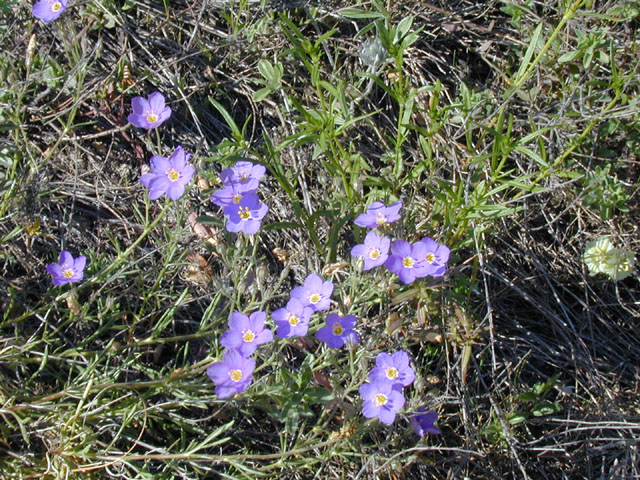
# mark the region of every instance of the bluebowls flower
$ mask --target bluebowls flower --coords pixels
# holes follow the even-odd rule
[[[138,127],[149,130],[157,127],[168,119],[171,115],[171,108],[165,105],[165,97],[159,92],[154,92],[149,96],[148,100],[143,97],[134,97],[132,100],[132,108],[133,112],[128,117],[128,121]]]
[[[208,367],[207,374],[212,381],[216,384],[216,395],[221,399],[230,397],[247,389],[251,382],[252,378],[252,374],[255,368],[255,361],[242,355],[241,353],[235,350],[228,350],[224,353],[222,362],[215,363]]]
[[[342,317],[334,313],[328,315],[326,319],[326,325],[318,330],[316,337],[320,340],[326,342],[330,348],[342,348],[348,340],[353,344],[359,343],[359,336],[354,330],[356,319],[355,315],[347,315]]]
[[[183,194],[185,190],[185,186],[190,182],[195,172],[194,167],[187,164],[192,154],[185,154],[184,150],[182,146],[178,146],[173,154],[168,158],[160,156],[153,156],[149,161],[153,172],[142,175],[139,180],[145,187],[149,188],[149,199],[154,200],[166,193],[171,200],[178,200]]]
[[[87,258],[84,256],[78,256],[75,260],[73,257],[68,251],[62,251],[59,255],[59,263],[49,264],[46,268],[47,272],[53,276],[52,281],[54,285],[59,286],[69,283],[81,281],[83,278],[83,274]]]
[[[56,20],[67,8],[67,0],[41,0],[33,5],[32,14],[37,18],[46,23]]]

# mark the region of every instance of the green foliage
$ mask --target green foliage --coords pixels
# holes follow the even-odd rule
[[[553,395],[559,374],[530,387],[499,381],[502,367],[522,360],[506,356],[515,337],[538,355],[528,373],[558,369],[558,356],[545,357],[546,329],[555,296],[561,300],[559,329],[574,321],[579,347],[562,345],[575,356],[597,354],[596,329],[629,314],[632,278],[615,286],[619,310],[601,312],[615,302],[584,274],[581,258],[556,258],[545,232],[561,222],[569,240],[585,237],[560,192],[583,203],[621,231],[633,246],[636,218],[631,206],[638,189],[623,173],[640,153],[637,113],[637,47],[629,40],[623,49],[611,40],[626,38],[621,23],[638,21],[637,1],[590,9],[578,0],[543,5],[530,0],[482,6],[477,15],[379,0],[339,5],[335,10],[251,1],[178,4],[128,1],[77,3],[54,24],[33,23],[33,38],[13,27],[13,46],[0,54],[0,181],[0,261],[3,269],[0,327],[0,444],[12,454],[0,458],[0,469],[10,478],[119,476],[123,478],[363,478],[424,476],[424,465],[437,464],[432,474],[452,477],[473,469],[459,459],[486,462],[518,436],[520,453],[550,430],[546,418],[568,411]],[[357,315],[361,343],[352,349],[329,350],[313,337],[325,318],[315,314],[306,339],[279,339],[257,351],[252,387],[229,401],[217,398],[205,370],[223,355],[219,340],[231,312],[272,311],[286,304],[289,292],[313,271],[336,283],[331,311]],[[382,267],[364,273],[349,252],[367,233],[352,222],[372,201],[403,201],[402,220],[384,232],[388,237],[413,242],[427,235],[452,248],[448,275],[405,285]],[[267,167],[263,198],[271,210],[257,236],[225,233],[224,215],[207,200],[218,185],[218,171],[247,159]],[[379,352],[409,351],[418,377],[406,392],[407,404],[392,428],[362,417],[358,391]],[[180,142],[193,154],[199,178],[180,202],[150,202],[138,183],[140,165]],[[161,133],[141,131],[127,124],[131,96],[148,94],[151,87],[167,94],[174,114]],[[52,287],[43,269],[63,247],[90,258],[84,282],[62,288]],[[443,437],[413,438],[407,417],[426,402],[442,415]],[[616,280],[633,275],[633,250],[617,249]],[[602,385],[589,386],[578,362],[562,371],[597,399]],[[516,313],[537,306],[535,328],[525,332]],[[582,157],[618,159],[585,173]],[[535,302],[540,279],[554,291],[538,306]],[[28,12],[28,6],[0,1],[2,13]],[[452,33],[431,21],[432,14],[454,27]],[[490,73],[482,80],[475,75],[480,62]],[[1,22],[2,33],[25,19]],[[610,361],[579,358],[598,368]],[[562,252],[583,251],[567,241]],[[565,299],[579,298],[576,311]]]
[[[513,3],[507,0],[504,0],[500,3],[504,3],[500,10],[511,17],[510,23],[514,28],[519,29],[521,28],[521,22],[524,14],[526,19],[526,9],[531,9],[533,5],[533,0],[525,0],[519,4]]]
[[[517,425],[524,422],[533,417],[539,417],[553,414],[562,411],[562,406],[556,403],[550,401],[546,399],[562,374],[558,373],[544,382],[538,382],[534,384],[530,391],[522,393],[518,396],[518,399],[513,409],[515,411],[509,414],[507,419],[510,425]]]
[[[264,78],[256,80],[257,83],[265,85],[265,86],[254,93],[253,100],[257,102],[264,100],[269,95],[281,89],[282,85],[283,65],[281,64],[272,65],[267,59],[261,59],[258,63],[258,70]]]
[[[589,68],[594,60],[604,64],[609,63],[609,56],[606,52],[610,47],[609,42],[603,39],[607,32],[589,33],[580,30],[576,30],[577,40],[576,50],[565,53],[558,58],[558,63],[564,63],[576,61],[581,61],[585,69]]]
[[[563,409],[561,405],[548,399],[548,398],[561,374],[559,373],[544,382],[536,382],[530,390],[518,395],[516,400],[512,404],[509,412],[506,417],[506,424],[501,421],[495,414],[484,430],[484,433],[491,442],[506,448],[508,434],[505,430],[505,428],[524,426],[533,419],[555,414],[561,412]]]
[[[587,207],[596,209],[599,213],[601,220],[607,220],[612,218],[615,210],[624,212],[629,211],[625,204],[629,200],[629,196],[624,185],[618,179],[614,172],[612,163],[602,166],[596,166],[593,171],[587,172],[583,180],[584,191],[582,199],[583,204]]]

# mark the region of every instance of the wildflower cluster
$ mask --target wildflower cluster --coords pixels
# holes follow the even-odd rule
[[[351,255],[363,258],[364,265],[363,270],[368,270],[383,265],[390,271],[398,276],[404,284],[408,284],[419,278],[430,276],[436,277],[443,276],[446,270],[446,264],[449,258],[450,252],[449,248],[428,237],[412,244],[404,240],[397,240],[392,243],[388,238],[381,237],[373,231],[369,231],[366,236],[363,244],[358,244],[351,249]],[[358,215],[354,222],[356,225],[372,229],[379,227],[384,228],[401,218],[399,212],[402,206],[400,201],[386,207],[382,202],[373,202],[365,214]],[[392,250],[389,255],[389,246]]]
[[[388,206],[380,202],[374,202],[365,213],[355,218],[355,225],[370,229],[362,245],[353,246],[351,254],[363,258],[365,271],[383,265],[405,283],[412,283],[416,278],[444,275],[450,249],[427,237],[413,244],[400,240],[392,241],[380,234],[401,218],[401,201]],[[259,347],[273,341],[275,334],[266,326],[267,314],[260,310],[248,315],[235,311],[229,315],[227,330],[220,336],[220,343],[225,349],[221,360],[207,367],[207,375],[215,384],[216,395],[221,399],[229,398],[246,390],[251,383],[256,362],[252,357]],[[269,207],[261,202],[257,190],[266,171],[264,166],[243,160],[221,172],[222,187],[211,194],[210,201],[221,207],[226,218],[226,229],[230,232],[243,232],[252,236],[258,232]],[[376,366],[368,373],[368,381],[358,388],[363,400],[362,413],[366,418],[378,417],[383,424],[392,424],[405,403],[403,389],[413,383],[415,376],[408,354],[403,350],[390,354],[383,352],[376,356]],[[286,305],[273,311],[272,316],[278,338],[302,337],[308,334],[312,315],[330,309],[335,284],[312,272],[301,285],[292,288]],[[195,174],[195,168],[189,164],[191,155],[179,144],[168,158],[156,154],[150,158],[151,171],[140,176],[139,182],[149,190],[149,200],[156,200],[166,194],[172,201],[180,200]],[[132,113],[127,117],[130,124],[148,131],[158,127],[170,118],[172,111],[159,91],[146,98],[138,96],[132,99]],[[329,348],[336,349],[359,343],[355,315],[328,313],[323,324],[314,335]],[[59,254],[59,262],[47,266],[47,271],[52,277],[53,284],[58,286],[82,280],[87,260],[83,255],[75,258],[66,250]],[[48,23],[58,18],[67,7],[67,0],[41,0],[33,6],[33,15]],[[440,433],[434,425],[437,414],[422,407],[410,420],[419,436],[426,432]]]
[[[260,310],[248,316],[238,312],[231,313],[228,325],[229,329],[221,335],[220,344],[227,348],[222,360],[210,366],[207,370],[208,376],[216,385],[216,393],[219,398],[227,398],[243,391],[250,385],[252,373],[255,367],[255,361],[249,357],[256,351],[258,346],[273,341],[273,333],[265,327],[266,314]],[[293,288],[286,306],[273,311],[272,317],[277,327],[276,334],[280,339],[307,335],[311,315],[329,308],[334,285],[329,281],[324,281],[318,274],[310,274],[302,285]],[[328,314],[327,319],[327,326],[320,329],[315,336],[326,343],[331,348],[341,348],[349,340],[354,344],[358,342],[358,335],[353,330],[356,321],[353,315],[341,317],[336,314]]]
[[[360,386],[359,392],[363,400],[362,409],[363,416],[367,418],[378,417],[382,423],[389,425],[395,421],[396,413],[404,407],[405,399],[402,392],[404,387],[411,385],[415,378],[415,373],[410,364],[409,354],[401,350],[392,354],[382,352],[376,356],[376,366],[368,373],[368,382]],[[417,434],[422,437],[426,433],[440,433],[440,429],[433,425],[437,418],[437,412],[426,410],[426,407],[420,407],[416,413],[411,417],[411,424]]]
[[[635,261],[633,253],[623,249],[615,248],[609,239],[605,237],[601,237],[596,241],[587,242],[584,254],[584,260],[591,275],[596,275],[602,272],[615,281],[622,280],[632,274]]]
[[[396,412],[404,407],[405,399],[402,393],[403,388],[413,383],[416,374],[409,364],[409,355],[403,351],[399,351],[391,355],[382,351],[376,358],[376,366],[369,373],[369,381],[359,387],[359,392],[363,399],[362,414],[367,418],[378,417],[382,423],[392,424],[396,416]]]
[[[303,285],[294,287],[291,292],[290,297],[285,307],[280,308],[273,312],[273,319],[278,328],[275,334],[280,338],[287,338],[306,335],[312,314],[326,310],[330,307],[331,298],[334,288],[333,282],[325,281],[318,274],[311,274],[306,279]],[[356,319],[354,315],[340,316],[334,312],[326,316],[326,325],[316,332],[316,338],[324,342],[331,348],[341,348],[349,341],[353,344],[359,343],[359,336],[354,330]]]
[[[264,166],[254,164],[248,161],[240,161],[233,167],[227,168],[221,172],[221,179],[224,187],[216,191],[210,197],[211,202],[221,207],[227,219],[226,226],[227,231],[236,233],[240,231],[250,235],[257,233],[261,226],[261,222],[270,207],[260,202],[257,192],[260,180],[264,175],[266,170]]]
[[[183,147],[179,145],[170,157],[152,156],[150,162],[152,172],[144,174],[140,177],[139,182],[149,189],[149,200],[156,200],[165,194],[174,202],[183,196],[186,186],[192,179],[195,173],[194,167],[188,163],[192,154],[186,154]],[[150,95],[148,100],[143,97],[133,97],[132,102],[132,112],[127,119],[135,126],[149,130],[157,127],[168,119],[171,115],[171,108],[165,105],[165,97],[159,92],[155,92]]]
[[[256,363],[251,357],[259,345],[265,344],[273,340],[273,333],[265,327],[266,314],[260,310],[248,316],[238,312],[232,312],[228,323],[229,329],[221,335],[220,344],[227,348],[221,361],[208,366],[207,373],[209,377],[216,385],[216,395],[220,398],[228,398],[247,389],[251,382]]]

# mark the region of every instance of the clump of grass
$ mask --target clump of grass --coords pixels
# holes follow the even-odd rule
[[[7,44],[0,67],[0,184],[1,303],[0,378],[0,467],[7,477],[239,478],[538,477],[622,478],[640,475],[634,442],[637,341],[637,273],[617,282],[591,276],[582,258],[587,242],[606,235],[623,251],[637,252],[637,125],[638,54],[632,33],[639,14],[632,3],[548,2],[517,5],[468,1],[419,5],[375,1],[324,6],[241,2],[227,5],[133,2],[72,4],[58,19],[45,25],[31,17],[28,6],[1,2],[0,34]],[[217,397],[205,370],[224,356],[220,340],[232,312],[275,312],[312,272],[335,284],[329,314],[355,315],[358,343],[336,351],[314,337],[328,315],[314,313],[305,336],[279,339],[259,347],[251,386],[229,399]],[[350,251],[367,233],[353,222],[374,201],[403,203],[402,218],[384,233],[414,243],[427,236],[451,249],[446,275],[419,279],[406,285],[381,266],[364,272]],[[208,200],[221,185],[220,172],[244,158],[267,169],[259,194],[269,211],[256,235],[228,233],[223,212]],[[379,354],[402,351],[410,357],[416,380],[402,391],[406,401],[390,426],[363,417],[360,391]],[[190,153],[198,174],[180,199],[151,201],[138,181],[151,155],[167,156],[179,145]],[[127,123],[132,97],[148,95],[161,90],[174,113],[162,127],[148,133]],[[54,288],[45,269],[63,249],[88,258],[83,281]],[[409,415],[425,405],[439,414],[440,435],[414,436]],[[597,199],[599,191],[613,191],[615,198]]]

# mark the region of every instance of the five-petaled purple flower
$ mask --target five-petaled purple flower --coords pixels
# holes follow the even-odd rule
[[[355,220],[354,223],[359,226],[369,228],[383,227],[400,219],[401,217],[399,212],[402,207],[402,202],[397,202],[392,204],[387,207],[381,202],[376,201],[372,203],[364,214],[360,214]]]
[[[239,161],[234,166],[223,170],[220,175],[224,185],[230,185],[234,183],[238,183],[246,187],[247,190],[254,190],[258,188],[259,182],[264,175],[266,171],[264,166],[247,161]]]
[[[291,292],[291,297],[296,298],[305,306],[309,306],[314,312],[318,312],[328,309],[330,305],[330,298],[334,288],[333,282],[325,281],[317,274],[311,274],[306,279],[303,286],[296,286]]]
[[[369,379],[374,383],[380,380],[386,380],[399,384],[404,387],[409,385],[415,380],[415,373],[409,364],[409,357],[407,353],[403,351],[398,351],[391,355],[387,353],[382,352],[376,356],[376,366],[369,372]]]
[[[64,11],[67,7],[67,0],[41,0],[33,5],[32,14],[37,18],[46,23],[50,22],[58,18]]]
[[[148,100],[143,97],[134,97],[132,100],[132,108],[133,112],[128,117],[128,121],[138,127],[146,129],[152,129],[157,127],[169,118],[171,114],[171,108],[165,105],[165,97],[159,92],[155,92],[150,95]]]
[[[210,197],[210,201],[224,209],[225,207],[240,203],[244,196],[250,193],[255,193],[255,189],[248,188],[248,184],[232,183],[225,186],[221,189],[216,190]]]
[[[297,336],[303,336],[307,333],[311,316],[314,312],[310,307],[304,306],[297,298],[291,298],[285,307],[277,309],[272,313],[272,317],[277,327],[276,334],[279,338],[287,338]]]
[[[227,350],[224,354],[221,362],[215,363],[208,367],[207,372],[209,377],[216,385],[216,395],[220,398],[227,398],[243,391],[248,387],[252,380],[251,376],[255,367],[255,361],[242,355],[241,353],[235,350]]]
[[[242,199],[238,202],[227,206],[223,210],[227,217],[226,228],[228,232],[243,232],[247,234],[253,234],[257,233],[261,225],[261,221],[267,213],[269,209],[268,205],[260,203],[257,193],[250,192],[243,195]]]
[[[401,386],[388,381],[381,380],[376,382],[363,384],[359,388],[359,392],[363,400],[362,413],[364,417],[369,418],[378,417],[382,423],[389,425],[394,422],[397,411],[403,408],[405,403],[405,399],[401,392]]]
[[[430,410],[423,406],[419,408],[417,412],[410,418],[410,423],[416,434],[422,437],[427,433],[435,434],[439,434],[441,433],[440,429],[436,426],[434,424],[438,417],[437,412]]]
[[[191,180],[195,172],[194,167],[187,164],[192,154],[185,154],[184,150],[182,146],[178,146],[173,154],[168,158],[160,156],[154,156],[150,159],[150,163],[153,173],[148,173],[141,176],[139,180],[145,187],[149,188],[149,199],[154,200],[166,193],[171,200],[178,200],[183,194],[186,186]]]
[[[67,251],[62,251],[59,255],[59,262],[57,263],[49,264],[46,268],[47,272],[52,275],[52,281],[54,285],[59,286],[64,285],[68,283],[81,281],[83,278],[83,272],[86,265],[86,256],[79,256],[74,260],[73,256]]]
[[[390,242],[389,238],[379,237],[375,232],[371,231],[366,234],[364,244],[358,244],[352,248],[351,253],[354,256],[362,257],[364,261],[364,265],[363,270],[368,270],[384,264],[388,257]]]
[[[417,278],[423,277],[427,275],[428,269],[425,262],[425,258],[427,254],[427,247],[421,242],[417,242],[412,245],[403,240],[397,240],[391,246],[392,255],[385,261],[385,266],[388,270],[397,275],[403,283],[407,284],[412,282]]]
[[[316,336],[319,340],[326,342],[330,348],[342,348],[348,340],[353,344],[359,343],[359,335],[353,330],[357,318],[353,315],[348,315],[341,317],[337,314],[333,313],[327,316],[326,321],[326,325],[317,331]]]
[[[436,277],[444,275],[446,268],[446,264],[450,255],[450,249],[443,245],[438,244],[436,241],[429,237],[426,237],[419,241],[426,246],[426,256],[424,257],[424,261],[427,268],[427,275]]]
[[[230,329],[223,333],[220,339],[220,344],[225,347],[236,350],[241,354],[246,357],[254,353],[259,345],[267,343],[273,340],[273,334],[270,330],[265,328],[265,324],[266,314],[261,311],[257,311],[248,316],[238,312],[233,312],[230,316],[228,324]]]

